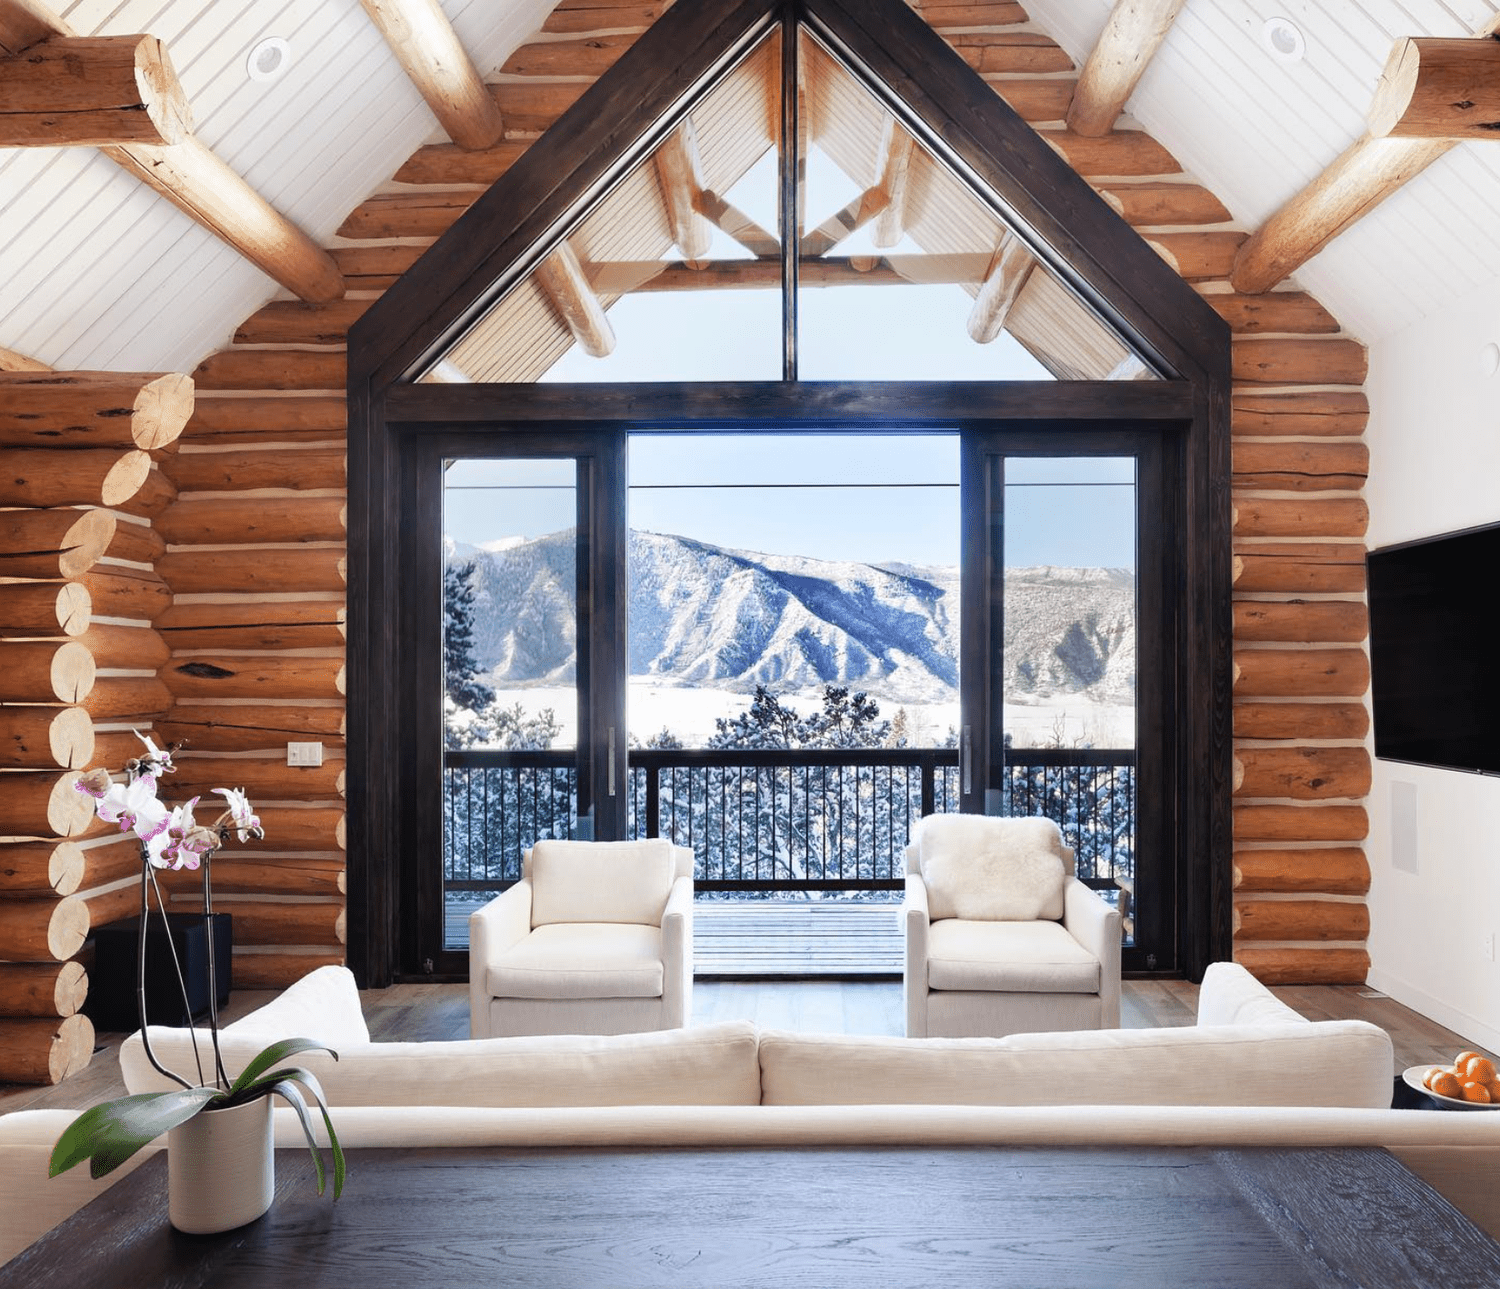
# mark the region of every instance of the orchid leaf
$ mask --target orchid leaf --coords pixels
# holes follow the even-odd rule
[[[309,1107],[292,1079],[282,1078],[268,1090],[282,1097],[295,1111],[300,1119],[314,1164],[318,1192],[320,1196],[324,1193],[326,1184],[326,1171],[320,1150],[317,1144]]]
[[[230,1089],[229,1094],[231,1100],[242,1100],[244,1091],[267,1071],[288,1057],[304,1051],[326,1051],[335,1060],[339,1059],[337,1053],[325,1044],[308,1038],[293,1038],[274,1042],[257,1054],[243,1070]]]
[[[88,1158],[92,1177],[97,1179],[109,1173],[151,1141],[189,1119],[222,1094],[216,1089],[202,1087],[128,1096],[87,1109],[60,1135],[50,1159],[49,1176],[56,1176]]]

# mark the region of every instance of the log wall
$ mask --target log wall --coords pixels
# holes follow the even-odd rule
[[[544,38],[515,52],[492,86],[507,126],[501,142],[476,152],[441,143],[418,149],[387,186],[352,211],[329,246],[350,288],[347,298],[322,308],[279,299],[257,312],[195,372],[196,407],[179,443],[150,447],[154,468],[115,512],[128,540],[68,577],[56,614],[77,625],[81,594],[108,625],[155,633],[166,659],[149,671],[112,666],[139,636],[99,635],[93,689],[81,699],[99,746],[117,757],[124,727],[147,720],[182,748],[182,783],[248,786],[269,830],[265,842],[221,853],[221,907],[239,914],[234,977],[240,987],[284,986],[315,965],[343,960],[344,343],[348,327],[666,7],[663,3],[610,6],[564,0],[545,21]],[[1098,139],[1072,134],[1063,121],[1076,73],[1065,53],[1008,0],[955,4],[913,0],[913,5],[1230,323],[1234,330],[1233,471],[1235,587],[1235,956],[1269,982],[1359,982],[1365,978],[1365,792],[1368,782],[1364,584],[1364,351],[1314,299],[1293,289],[1250,298],[1230,289],[1227,268],[1246,232],[1146,134],[1124,127]],[[28,777],[26,838],[0,855],[0,909],[23,910],[26,944],[49,944],[51,911],[74,892],[39,892],[38,881],[68,883],[79,866],[53,822],[51,785],[73,768],[56,762],[29,768],[0,760],[14,781]],[[108,835],[83,837],[82,906],[103,910],[132,868]],[[47,591],[14,592],[0,567],[0,633],[47,616]],[[5,752],[79,739],[77,722],[55,726],[37,719],[0,736]],[[322,741],[327,759],[322,769],[288,769],[286,741]],[[12,993],[34,1008],[46,982],[7,985],[0,966],[0,1019]],[[99,488],[111,480],[102,458],[89,469]],[[191,908],[192,890],[179,883],[173,898]]]
[[[151,527],[161,461],[173,452],[193,405],[192,381],[182,374],[62,373],[30,370],[0,373],[0,433],[12,492],[0,510],[0,1082],[53,1083],[90,1063],[94,1031],[81,1009],[87,992],[86,941],[92,928],[133,911],[139,862],[136,844],[124,843],[124,862],[97,863],[122,848],[119,839],[95,819],[91,801],[73,788],[80,771],[98,766],[118,771],[140,745],[128,726],[146,729],[171,706],[171,696],[156,678],[168,650],[151,623],[171,597],[151,562],[163,545]]]

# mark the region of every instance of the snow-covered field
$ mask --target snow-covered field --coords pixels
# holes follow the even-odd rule
[[[716,731],[716,718],[732,718],[749,709],[753,695],[708,687],[679,685],[659,678],[631,677],[627,696],[629,729],[632,745],[642,745],[665,728],[675,734],[686,747],[702,747]],[[1006,726],[1016,747],[1083,746],[1125,748],[1134,746],[1134,708],[1115,704],[1092,704],[1075,694],[1005,705]],[[893,719],[900,708],[906,710],[909,747],[943,745],[959,724],[958,701],[896,704],[876,696],[882,719]],[[555,746],[573,746],[577,735],[576,691],[562,687],[497,688],[497,702],[507,707],[519,701],[528,715],[550,707],[564,731]],[[780,701],[807,713],[821,707],[821,689],[777,697]]]

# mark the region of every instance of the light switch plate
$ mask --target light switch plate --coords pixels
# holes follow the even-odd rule
[[[317,767],[323,765],[323,744],[319,742],[287,742],[287,766]]]

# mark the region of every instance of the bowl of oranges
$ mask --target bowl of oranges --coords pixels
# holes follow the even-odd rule
[[[1465,1051],[1458,1054],[1451,1066],[1423,1065],[1408,1068],[1402,1075],[1407,1085],[1429,1097],[1435,1104],[1445,1109],[1468,1110],[1500,1109],[1500,1075],[1493,1060],[1473,1051]]]

